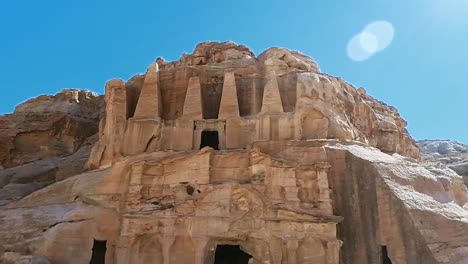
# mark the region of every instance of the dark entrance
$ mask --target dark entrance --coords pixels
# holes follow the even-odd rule
[[[216,249],[215,256],[215,260],[214,264],[248,264],[249,259],[253,257],[240,249],[240,246],[236,245],[218,245]]]
[[[202,131],[201,138],[200,149],[204,147],[208,146],[216,150],[219,150],[219,138],[218,131]]]
[[[392,263],[388,255],[387,247],[386,246],[382,246],[381,250],[382,258],[382,264],[392,264]]]
[[[106,246],[106,241],[102,241],[94,240],[94,243],[92,251],[92,257],[90,263],[91,264],[105,264]]]

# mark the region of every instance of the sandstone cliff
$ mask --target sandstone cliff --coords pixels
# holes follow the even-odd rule
[[[101,97],[91,92],[74,90],[65,90],[54,96],[42,96],[30,100],[17,106],[14,113],[6,115],[0,117],[0,206],[21,198],[34,191],[57,181],[77,174],[83,171],[83,166],[88,158],[91,146],[95,143],[97,136],[91,137],[98,132],[98,125],[103,101]]]
[[[467,190],[460,176],[450,170],[435,169],[419,162],[419,149],[405,130],[406,124],[395,109],[370,97],[362,88],[357,90],[340,79],[321,73],[316,62],[301,53],[279,48],[268,49],[257,57],[247,47],[229,43],[200,43],[193,52],[172,63],[158,58],[143,75],[137,75],[127,82],[116,79],[106,83],[105,104],[97,138],[87,163],[88,172],[83,172],[78,168],[47,178],[47,182],[25,197],[9,197],[0,211],[0,262],[9,263],[186,263],[205,264],[222,263],[228,259],[237,263],[305,264],[310,263],[338,264],[411,263],[466,263],[468,259],[468,229]],[[74,130],[72,125],[51,129],[56,123],[48,111],[58,108],[61,116],[82,121],[77,127],[81,129],[96,122],[100,99],[93,96],[66,104],[58,95],[44,103],[20,106],[13,116],[28,108],[46,116],[40,122],[20,131],[16,125],[2,131],[11,143],[2,157],[3,173],[15,169],[27,183],[41,179],[33,173],[41,162],[59,159],[56,171],[89,152],[81,147],[96,130]],[[21,142],[26,142],[34,148],[51,150],[31,153]],[[26,139],[14,140],[21,131],[33,134]],[[57,131],[35,135],[38,130]],[[6,176],[8,184],[16,177]],[[32,135],[43,140],[30,140]]]

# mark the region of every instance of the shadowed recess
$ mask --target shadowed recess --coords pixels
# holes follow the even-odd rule
[[[92,251],[92,257],[90,263],[91,264],[103,264],[105,263],[106,247],[107,241],[104,241],[94,240],[94,243]]]
[[[204,147],[208,146],[216,150],[219,150],[219,136],[217,131],[203,131],[201,135],[201,140],[200,149],[202,149]]]
[[[216,249],[215,258],[215,264],[248,264],[250,259],[253,257],[240,249],[240,246],[236,245],[218,245]]]

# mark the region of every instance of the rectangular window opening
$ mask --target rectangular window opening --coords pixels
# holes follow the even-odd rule
[[[219,135],[218,131],[202,131],[200,145],[200,149],[207,146],[212,148],[215,150],[219,150]]]

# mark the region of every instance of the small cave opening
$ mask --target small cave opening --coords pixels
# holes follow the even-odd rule
[[[387,247],[386,246],[382,246],[381,249],[381,254],[382,262],[380,263],[385,264],[392,264],[391,260],[388,255]]]
[[[219,150],[219,136],[218,131],[202,131],[200,145],[200,149],[202,149],[204,147],[208,146],[214,149],[215,150]]]
[[[92,257],[90,261],[90,264],[105,264],[105,258],[107,246],[107,241],[103,240],[103,241],[98,240],[94,240],[94,242],[92,250]]]
[[[215,260],[214,264],[248,264],[250,259],[253,257],[243,251],[242,251],[239,245],[218,245],[216,249],[215,256]]]

